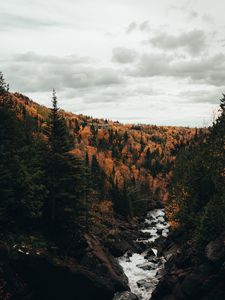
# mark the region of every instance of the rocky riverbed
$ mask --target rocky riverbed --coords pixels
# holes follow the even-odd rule
[[[118,259],[119,263],[128,279],[128,284],[131,291],[130,295],[124,293],[124,295],[120,294],[117,294],[114,299],[132,299],[149,300],[152,293],[164,272],[164,257],[158,254],[157,246],[159,241],[166,238],[168,234],[169,230],[169,226],[165,219],[165,214],[163,209],[155,209],[147,214],[145,221],[144,219],[143,227],[140,231],[139,237],[136,241],[143,247],[144,251],[140,253],[134,253],[131,251],[127,251],[123,256]]]

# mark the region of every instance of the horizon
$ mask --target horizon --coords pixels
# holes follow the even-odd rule
[[[225,42],[223,35],[225,24],[222,13],[225,4],[218,0],[214,1],[159,0],[156,4],[145,0],[140,2],[123,0],[106,3],[102,0],[96,0],[94,4],[87,0],[81,2],[68,0],[62,4],[59,0],[46,2],[42,0],[38,2],[21,0],[20,3],[11,0],[0,4],[1,13],[0,24],[2,46],[0,50],[1,58],[1,69],[13,92],[19,91],[41,104],[49,106],[51,97],[50,90],[55,86],[61,107],[76,114],[81,114],[133,124],[151,124],[165,126],[204,127],[212,123],[212,119],[218,108],[221,95],[225,89],[225,56],[224,52]]]
[[[65,112],[70,114],[70,113],[74,115],[81,116],[89,117],[93,119],[101,120],[105,120],[109,122],[116,123],[117,123],[123,126],[130,126],[134,125],[139,126],[137,125],[144,126],[149,126],[164,127],[168,127],[187,128],[195,128],[199,129],[203,128],[207,128],[209,126],[198,126],[200,127],[195,126],[191,127],[192,126],[172,125],[174,124],[168,125],[159,124],[149,123],[134,123],[136,122],[130,123],[122,122],[118,120],[115,118],[109,119],[102,117],[97,117],[94,115],[87,115],[83,113],[79,113],[79,114],[75,112],[67,110],[63,107],[60,104],[60,98],[59,100],[57,95],[56,94],[59,109]],[[47,109],[51,109],[52,106],[39,103],[38,100],[32,99],[28,97],[29,99],[31,101],[38,105],[46,107]],[[13,92],[9,91],[10,93],[17,94],[21,94],[20,92]],[[27,97],[25,94],[22,94],[23,96]]]

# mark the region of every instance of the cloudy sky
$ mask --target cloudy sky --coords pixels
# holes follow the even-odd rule
[[[12,91],[20,91],[40,103],[50,106],[52,87],[56,89],[61,107],[69,111],[117,120],[127,123],[144,123],[168,125],[177,125],[200,126],[208,124],[212,118],[213,111],[217,109],[221,93],[225,91],[225,0],[111,0],[8,0],[0,2],[0,69],[9,83]]]

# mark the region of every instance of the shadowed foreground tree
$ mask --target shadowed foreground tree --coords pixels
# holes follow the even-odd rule
[[[44,171],[42,167],[42,153],[40,153],[40,143],[33,138],[31,132],[26,132],[26,128],[23,120],[18,120],[11,97],[12,96],[3,94],[0,103],[0,182],[0,197],[1,201],[0,206],[0,224],[9,228],[17,229],[20,227],[26,227],[28,228],[41,220],[42,214],[42,208],[46,198],[47,193],[44,182]],[[26,138],[28,134],[30,138]]]
[[[209,130],[208,134],[199,134],[190,145],[183,149],[178,156],[175,167],[168,211],[169,215],[173,215],[172,220],[179,224],[183,228],[186,233],[186,237],[191,240],[199,255],[203,255],[205,247],[209,241],[213,240],[225,231],[225,140],[225,96],[223,95],[220,106],[220,115],[213,125]]]
[[[49,192],[49,199],[47,207],[47,212],[46,216],[52,231],[57,231],[59,228],[62,229],[69,226],[69,224],[78,221],[80,213],[84,210],[85,202],[86,181],[85,178],[85,167],[82,161],[76,158],[70,151],[73,147],[70,134],[63,117],[57,105],[57,99],[55,91],[53,89],[52,108],[49,116],[48,129],[48,141],[49,147],[47,165],[47,184]]]

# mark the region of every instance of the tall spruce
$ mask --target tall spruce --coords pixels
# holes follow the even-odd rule
[[[49,117],[48,128],[48,134],[49,152],[47,164],[47,171],[49,195],[49,199],[46,212],[46,216],[50,226],[51,230],[55,231],[59,229],[68,229],[69,225],[78,222],[79,214],[82,210],[84,205],[84,196],[86,187],[84,166],[82,162],[73,155],[70,151],[72,148],[71,137],[64,118],[63,118],[59,108],[58,108],[55,90],[53,90],[52,104],[53,104]]]
[[[2,72],[0,72],[0,96],[8,92],[9,90],[9,84],[7,84],[5,80]]]

